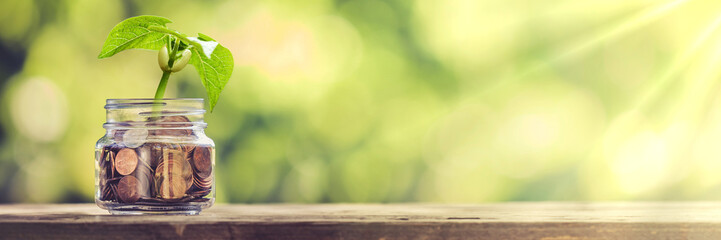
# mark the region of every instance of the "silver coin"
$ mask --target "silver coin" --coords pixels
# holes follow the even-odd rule
[[[146,129],[130,129],[123,134],[123,144],[127,147],[132,148],[136,148],[142,145],[147,141],[148,135],[148,130]]]

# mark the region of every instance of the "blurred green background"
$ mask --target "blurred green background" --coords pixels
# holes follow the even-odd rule
[[[217,196],[219,202],[478,202],[542,200],[721,200],[721,37],[721,2],[706,0],[503,0],[398,0],[276,1],[0,0],[0,202],[90,202],[93,196],[93,146],[104,133],[105,98],[152,97],[161,74],[157,66],[155,51],[131,50],[103,60],[96,59],[109,30],[124,18],[143,14],[162,15],[175,21],[169,27],[193,35],[199,31],[215,38],[234,53],[236,66],[213,114],[206,114],[207,133],[217,144]],[[204,90],[194,69],[172,76],[166,97],[205,97]]]

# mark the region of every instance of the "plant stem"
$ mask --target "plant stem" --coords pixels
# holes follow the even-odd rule
[[[164,94],[171,71],[163,71],[163,75],[162,76],[159,84],[155,94],[155,100],[159,100],[163,98]]]

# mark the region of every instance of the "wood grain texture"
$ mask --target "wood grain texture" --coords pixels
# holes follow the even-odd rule
[[[336,204],[314,205],[218,205],[206,210],[198,216],[113,216],[91,204],[51,205],[0,205],[0,239],[247,239],[531,239],[554,240],[589,239],[721,239],[721,203],[694,202],[690,203],[545,203],[511,203],[472,205],[407,204],[368,205]]]

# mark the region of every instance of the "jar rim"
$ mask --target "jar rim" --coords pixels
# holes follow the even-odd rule
[[[204,98],[165,98],[161,99],[147,98],[120,98],[118,99],[107,99],[106,102],[105,109],[110,110],[116,109],[135,108],[149,106],[174,106],[178,107],[181,106],[186,109],[199,110],[206,112],[203,110]]]
[[[107,103],[104,107],[106,110],[106,122],[103,126],[107,129],[153,128],[174,129],[205,128],[206,124],[203,121],[203,116],[206,112],[203,98],[166,98],[162,99],[146,98],[126,98],[124,99],[106,99]]]

